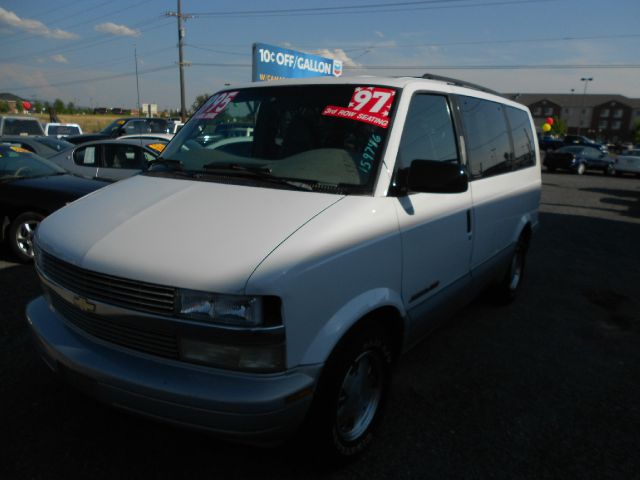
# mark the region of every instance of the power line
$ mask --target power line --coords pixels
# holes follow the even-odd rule
[[[121,36],[115,36],[108,34],[100,34],[86,40],[81,44],[76,44],[61,48],[57,47],[47,49],[36,52],[32,52],[2,59],[0,59],[1,62],[9,62],[23,58],[26,56],[39,56],[56,53],[57,54],[70,52],[80,50],[115,41],[119,41],[131,37]],[[163,20],[163,18],[158,18],[154,20],[141,22],[132,26],[135,28],[147,24],[152,25],[155,23]],[[145,28],[141,28],[140,31],[145,32],[162,27],[171,22],[166,22],[156,26]]]
[[[83,21],[71,24],[63,24],[56,27],[58,29],[64,28],[67,29],[78,27],[122,12],[120,8],[119,10],[110,11],[95,17],[83,20]],[[84,13],[96,11],[95,9],[108,4],[113,4],[112,0],[109,0],[80,11],[73,14],[73,18],[75,19]],[[39,35],[27,32],[23,32],[21,37],[16,38],[19,40],[27,40],[31,38],[39,37]],[[49,20],[45,26],[48,27],[70,16],[66,15],[55,20]],[[128,9],[131,9],[151,1],[153,0],[144,0],[129,6]]]
[[[461,66],[433,65],[420,66],[412,65],[388,65],[384,66],[378,65],[354,67],[356,66],[344,66],[344,70],[447,70],[545,70],[568,69],[640,69],[640,64],[543,64],[539,65],[465,65]]]
[[[135,76],[136,72],[128,72],[130,73],[125,73],[81,79],[55,83],[53,84],[47,84],[24,86],[4,87],[5,90],[14,91],[43,88],[49,88],[79,84],[83,83],[103,81]],[[157,67],[139,71],[137,75],[143,75],[171,69],[175,68],[175,65],[169,65],[167,66]]]
[[[538,70],[573,69],[640,69],[640,64],[543,64],[539,65],[385,65],[353,66],[344,66],[344,70],[422,70],[426,71],[431,70],[520,70],[536,69]],[[228,68],[232,67],[243,68],[249,68],[253,65],[249,63],[226,63],[192,62],[191,66],[207,66]]]
[[[377,8],[371,5],[367,8],[362,5],[358,5],[335,7],[322,7],[303,9],[254,10],[219,12],[210,12],[192,13],[191,15],[196,18],[207,17],[220,17],[229,18],[238,17],[242,18],[251,17],[269,17],[333,15],[338,13],[342,15],[355,14],[360,15],[376,13],[385,13],[403,11],[444,9],[512,5],[554,2],[558,0],[508,0],[479,3],[474,3],[451,5],[443,5],[421,6],[419,5],[441,3],[451,3],[455,1],[470,1],[468,0],[433,0],[431,1],[376,4]],[[401,6],[401,8],[394,8],[394,6]],[[404,6],[404,4],[409,5],[414,6]]]
[[[231,52],[213,49],[204,47],[198,46],[191,44],[184,43],[184,46],[187,47],[210,52],[228,55],[237,56],[246,56],[248,53],[248,47],[246,46],[242,47],[246,50],[244,53],[235,52]]]

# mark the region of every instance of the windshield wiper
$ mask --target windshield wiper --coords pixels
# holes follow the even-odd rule
[[[182,161],[162,158],[159,157],[150,163],[148,168],[142,173],[146,174],[174,176],[193,178],[193,172],[184,170],[184,165]]]
[[[271,169],[267,167],[259,166],[249,166],[233,163],[212,163],[202,166],[203,170],[207,172],[237,175],[245,177],[254,178],[270,183],[275,184],[282,185],[293,188],[297,190],[309,191],[313,191],[313,183],[306,181],[301,181],[272,176]]]
[[[159,157],[149,163],[149,169],[153,168],[156,165],[161,165],[166,167],[172,170],[184,170],[184,166],[183,162],[179,160],[167,159]]]

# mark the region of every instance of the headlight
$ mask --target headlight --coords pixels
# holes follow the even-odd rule
[[[186,290],[179,290],[179,308],[180,314],[192,319],[223,324],[252,327],[264,325],[263,304],[263,298],[252,296],[218,295],[205,292]]]

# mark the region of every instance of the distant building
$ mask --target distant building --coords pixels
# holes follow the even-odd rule
[[[605,142],[613,142],[632,141],[636,125],[640,120],[640,98],[629,98],[621,95],[609,94],[541,94],[506,94],[507,97],[529,107],[538,131],[547,117],[557,117],[565,121],[570,134],[581,134]]]
[[[141,115],[143,116],[150,117],[157,116],[158,114],[158,106],[159,105],[155,104],[142,103],[142,110]]]
[[[26,100],[20,97],[10,93],[0,93],[0,102],[7,102],[7,104],[11,113],[17,113],[18,111],[17,105],[22,102]]]

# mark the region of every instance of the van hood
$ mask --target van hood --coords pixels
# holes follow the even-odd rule
[[[102,189],[59,210],[45,219],[38,228],[37,243],[40,248],[62,260],[82,268],[124,278],[170,286],[223,293],[242,293],[248,278],[262,260],[300,227],[344,197],[337,195],[144,176],[136,176]]]

